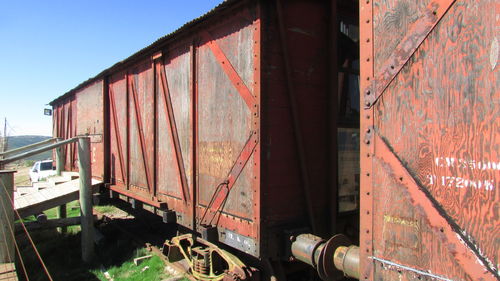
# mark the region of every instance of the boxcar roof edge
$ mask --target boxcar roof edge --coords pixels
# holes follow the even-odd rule
[[[201,23],[215,16],[219,13],[227,9],[235,7],[237,3],[241,3],[246,2],[243,0],[225,0],[209,11],[201,16],[186,23],[174,31],[158,39],[149,45],[141,49],[130,56],[116,63],[110,67],[102,71],[95,76],[88,79],[62,95],[48,103],[52,106],[70,96],[79,90],[104,77],[118,70],[122,67],[126,67],[128,65],[146,57],[151,52],[164,48],[166,43],[174,39],[178,36],[183,35],[187,32],[196,27]]]

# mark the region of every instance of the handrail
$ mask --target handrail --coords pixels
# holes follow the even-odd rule
[[[92,198],[91,162],[90,157],[90,138],[87,136],[80,136],[65,140],[57,139],[56,143],[13,156],[12,157],[0,160],[0,167],[11,162],[44,152],[49,150],[56,149],[57,159],[57,169],[59,174],[63,166],[62,146],[75,142],[77,142],[78,162],[80,193],[81,224],[82,234],[82,260],[88,263],[92,261],[94,254],[94,234],[93,223]],[[13,178],[12,176],[9,184],[14,185]],[[17,212],[17,214],[20,220],[21,218]],[[10,201],[14,204],[11,197]]]
[[[10,150],[4,152],[0,152],[0,158],[1,156],[5,157],[14,154],[22,152],[22,151],[38,147],[51,143],[57,140],[57,138],[52,138],[39,142],[35,143],[21,147]]]
[[[45,152],[73,142],[77,142],[79,138],[75,136],[75,138],[68,139],[63,141],[59,141],[54,144],[53,144],[36,149],[20,154],[14,156],[9,158],[1,159],[0,162],[0,166],[19,160],[27,157]]]

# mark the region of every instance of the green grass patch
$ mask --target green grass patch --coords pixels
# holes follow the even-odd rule
[[[66,204],[66,211],[67,217],[75,217],[80,216],[80,205],[78,200],[76,200]],[[114,213],[120,210],[114,206],[110,205],[105,205],[103,206],[94,206],[93,208],[97,210],[99,213],[106,214]],[[57,207],[44,211],[44,212],[48,219],[54,219],[58,218],[59,211],[59,207]],[[24,222],[36,221],[36,217],[32,215],[23,219]]]
[[[95,261],[91,264],[84,264],[81,260],[81,229],[79,225],[68,227],[67,233],[60,233],[55,229],[31,232],[31,235],[54,280],[76,281],[83,280],[95,281],[99,280],[108,281],[103,273],[108,272],[114,281],[127,280],[144,280],[161,281],[171,276],[165,272],[165,265],[162,259],[156,255],[137,266],[133,263],[134,258],[152,254],[145,249],[138,246],[129,238],[111,225],[101,224],[97,227],[105,237],[103,242],[96,247],[96,254]],[[27,267],[29,280],[47,280],[33,249],[25,234],[21,234],[16,238],[21,248],[21,255]],[[80,210],[79,201],[74,201],[67,204],[67,217],[80,216]],[[106,214],[115,214],[123,211],[111,205],[93,206],[98,212]],[[44,212],[48,219],[58,218],[58,208],[54,208]],[[36,220],[35,216],[29,216],[22,221],[31,221]],[[16,266],[21,266],[18,261]]]
[[[66,204],[66,213],[68,218],[71,217],[75,217],[80,216],[80,207],[79,202],[80,201],[76,200]],[[50,209],[43,212],[47,217],[49,219],[54,219],[58,218],[59,211],[59,207],[55,207],[55,208]],[[35,219],[37,218],[33,215],[23,219],[24,222],[28,222],[37,220]]]
[[[76,200],[66,204],[66,207],[67,217],[75,217],[80,216],[80,205],[78,200]],[[58,218],[58,207],[47,210],[47,211],[43,212],[47,215],[48,219]]]
[[[76,217],[80,216],[80,207],[79,202],[80,201],[76,200],[66,204],[66,209],[67,217]],[[45,211],[43,212],[47,215],[47,219],[55,219],[59,217],[59,207],[56,207]],[[78,233],[81,229],[82,228],[78,225],[73,225],[75,226],[68,226],[66,231],[70,234],[74,234]],[[36,221],[36,217],[33,215],[23,219],[23,222],[31,222]],[[16,223],[20,221],[18,220],[17,219]]]
[[[126,280],[129,281],[137,281],[144,280],[159,281],[169,276],[164,271],[165,265],[161,258],[154,254],[152,258],[146,260],[137,266],[133,262],[133,258],[144,256],[150,254],[146,249],[138,249],[130,260],[125,262],[118,266],[114,266],[104,270],[94,270],[92,271],[96,276],[100,280],[105,281],[109,280],[105,277],[104,272],[108,272],[113,280],[118,281]]]
[[[116,212],[119,209],[114,206],[110,205],[105,205],[101,206],[94,206],[95,209],[100,213],[104,214],[108,214]]]

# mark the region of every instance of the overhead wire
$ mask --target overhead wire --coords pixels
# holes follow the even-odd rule
[[[46,274],[50,281],[53,281],[53,279],[49,272],[47,267],[40,254],[27,229],[18,211],[15,209],[14,202],[7,189],[3,181],[4,180],[0,178],[0,183],[2,186],[8,198],[12,205],[12,207],[19,220],[22,227],[27,236],[27,237],[33,248],[35,253],[39,260]]]
[[[11,132],[9,133],[16,133],[16,131],[6,119],[6,123],[8,127],[9,127]]]

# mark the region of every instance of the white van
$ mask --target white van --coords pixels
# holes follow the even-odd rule
[[[56,174],[56,172],[53,166],[53,161],[51,160],[44,160],[42,161],[37,161],[33,166],[29,173],[30,178],[32,183],[37,182],[48,177]]]

